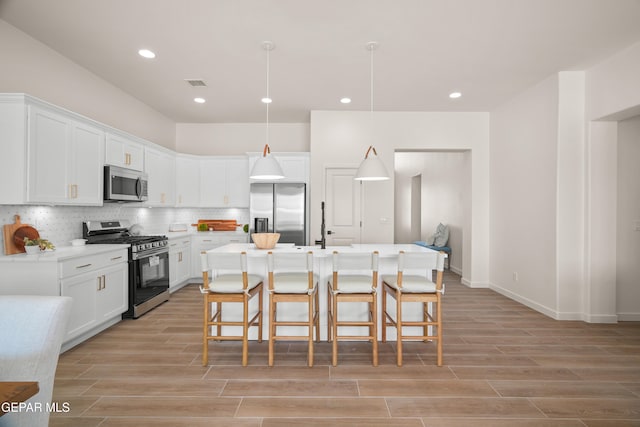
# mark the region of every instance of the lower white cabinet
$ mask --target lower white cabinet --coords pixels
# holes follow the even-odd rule
[[[122,320],[121,315],[128,309],[128,250],[126,245],[88,245],[80,249],[58,249],[54,252],[41,255],[16,255],[0,257],[0,269],[2,276],[0,283],[0,295],[55,295],[69,296],[73,299],[69,321],[61,350],[66,350]]]
[[[66,334],[65,341],[70,340],[88,331],[94,327],[121,314],[127,310],[127,287],[128,271],[126,263],[121,263],[116,265],[84,273],[61,280],[61,296],[71,296],[74,300],[73,307]]]
[[[169,262],[170,284],[170,291],[173,292],[187,283],[191,276],[191,239],[188,237],[184,238],[169,239]]]

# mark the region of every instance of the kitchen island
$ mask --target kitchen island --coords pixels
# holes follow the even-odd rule
[[[397,255],[400,251],[411,252],[434,252],[433,250],[412,244],[355,244],[348,246],[335,246],[322,249],[318,246],[297,246],[285,243],[276,245],[272,250],[257,249],[254,244],[230,244],[214,249],[215,252],[230,253],[246,252],[248,259],[248,272],[264,277],[264,294],[263,311],[265,319],[263,326],[263,338],[269,337],[268,316],[269,311],[268,298],[267,264],[266,260],[268,251],[289,253],[296,252],[312,252],[314,256],[314,272],[319,275],[319,294],[320,334],[321,340],[327,340],[327,301],[328,281],[332,273],[332,255],[333,251],[344,252],[368,252],[379,251],[379,281],[377,285],[378,301],[378,337],[381,338],[381,321],[383,317],[381,311],[381,284],[380,277],[384,274],[397,274]],[[280,303],[278,313],[288,320],[304,320],[308,317],[306,305],[297,303]],[[340,312],[341,318],[350,319],[362,319],[367,316],[368,310],[366,303],[350,303],[349,313]],[[403,308],[403,318],[421,320],[422,312],[418,304],[410,304]],[[235,308],[233,304],[228,308],[230,316],[241,316],[241,307],[239,303]],[[290,335],[305,335],[304,327],[288,327]],[[389,328],[386,334],[389,340],[396,340],[396,332],[394,328]],[[345,333],[356,335],[364,332],[354,326],[351,331],[345,331]],[[249,338],[253,340],[257,339],[257,331],[251,327]],[[395,315],[395,307],[392,303],[386,308]],[[251,312],[255,311],[254,305]]]

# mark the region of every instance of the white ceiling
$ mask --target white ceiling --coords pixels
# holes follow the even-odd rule
[[[266,107],[260,101],[266,90],[266,53],[260,45],[268,39],[277,45],[271,54],[270,94],[274,101],[268,114],[271,122],[309,122],[310,110],[368,110],[370,106],[370,55],[365,43],[376,40],[380,45],[374,54],[374,110],[379,111],[489,111],[520,91],[559,71],[584,69],[640,40],[640,0],[55,0],[0,0],[0,17],[177,122],[262,122],[266,116]],[[144,60],[136,53],[142,46],[157,52],[154,60]],[[204,88],[192,88],[184,79],[203,79],[208,85]],[[454,89],[464,94],[458,101],[447,98]],[[338,103],[345,95],[354,99],[350,106]],[[202,106],[193,102],[195,95],[208,99]]]

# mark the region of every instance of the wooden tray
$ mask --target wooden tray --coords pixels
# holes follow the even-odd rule
[[[199,225],[204,223],[207,227],[207,231],[211,227],[215,231],[236,231],[237,227],[242,225],[237,224],[237,220],[219,220],[199,219],[197,224],[190,224],[196,227],[199,232]]]
[[[35,239],[40,237],[38,232],[35,228],[28,224],[21,224],[19,215],[15,215],[13,224],[8,224],[3,226],[4,253],[8,255],[16,254],[25,252],[24,245],[24,237],[28,237],[30,239]]]

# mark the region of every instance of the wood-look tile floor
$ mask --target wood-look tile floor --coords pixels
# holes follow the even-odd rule
[[[488,289],[470,289],[460,284],[458,275],[446,272],[444,303],[444,367],[435,366],[435,346],[431,343],[405,343],[404,367],[395,366],[395,344],[380,343],[380,366],[370,366],[370,343],[340,343],[339,366],[331,367],[331,345],[325,342],[316,345],[315,367],[306,368],[306,343],[277,343],[276,367],[267,367],[267,342],[250,344],[249,367],[240,367],[240,343],[210,343],[210,366],[201,367],[201,297],[196,286],[188,286],[172,295],[171,300],[137,320],[126,320],[60,356],[54,387],[54,402],[68,402],[71,412],[52,414],[50,426],[257,426],[466,426],[640,426],[640,323],[630,322],[609,325],[553,320]]]

